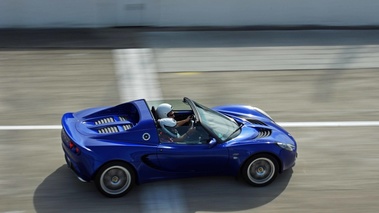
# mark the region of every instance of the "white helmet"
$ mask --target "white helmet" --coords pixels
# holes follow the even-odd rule
[[[159,119],[158,122],[160,125],[163,131],[168,134],[172,137],[177,138],[181,137],[180,136],[176,129],[174,128],[177,124],[176,120],[172,118],[161,118],[163,119]]]
[[[172,107],[171,105],[167,103],[162,103],[164,104],[161,104],[157,107],[156,112],[159,118],[166,118],[168,117],[167,114],[174,109]]]

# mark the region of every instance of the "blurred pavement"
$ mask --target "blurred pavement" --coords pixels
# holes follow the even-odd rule
[[[126,99],[134,97],[143,98],[153,90],[159,91],[164,99],[174,99],[188,96],[207,106],[237,103],[256,106],[265,110],[278,122],[341,121],[379,121],[379,85],[378,58],[379,30],[295,30],[289,31],[213,30],[195,30],[189,31],[161,29],[75,29],[71,30],[57,29],[53,30],[0,30],[0,125],[58,125],[64,112],[75,111],[94,106],[115,105]],[[377,213],[379,208],[378,127],[324,127],[314,128],[290,127],[289,131],[297,139],[299,147],[299,157],[293,170],[282,174],[272,185],[261,188],[253,188],[230,177],[209,177],[147,183],[136,187],[131,193],[121,199],[106,199],[97,192],[94,184],[82,184],[66,166],[61,147],[59,130],[0,130],[0,212],[126,212],[171,212],[196,213],[207,212],[316,213],[320,212],[335,213]],[[146,84],[154,87],[142,93]],[[192,72],[205,70],[222,72]],[[149,82],[146,75],[153,75]]]
[[[353,29],[323,30],[252,30],[240,28],[234,30],[230,29],[205,28],[188,30],[174,28],[104,28],[100,29],[40,29],[0,30],[0,50],[56,49],[115,49],[138,48],[150,48],[154,50],[153,54],[158,72],[227,71],[236,70],[240,71],[261,70],[293,70],[316,69],[343,69],[374,68],[379,67],[379,30],[372,29],[368,30]]]

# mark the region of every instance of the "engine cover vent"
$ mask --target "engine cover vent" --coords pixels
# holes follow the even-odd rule
[[[119,120],[122,121],[127,121],[127,117],[125,116],[119,116]]]
[[[126,125],[122,125],[122,126],[125,131],[131,128],[133,126],[129,124],[124,124]]]
[[[95,121],[96,126],[97,125],[109,123],[115,122],[114,118],[112,117],[107,117],[109,118],[105,118]]]
[[[107,127],[99,129],[98,130],[99,133],[115,133],[119,132],[119,130],[117,126],[110,126],[108,127]]]

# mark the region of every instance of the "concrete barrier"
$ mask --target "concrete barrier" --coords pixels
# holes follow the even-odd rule
[[[375,0],[249,0],[158,0],[40,0],[0,0],[0,28],[61,28],[90,27],[151,26],[161,27],[184,26],[188,27],[219,26],[235,27],[242,26],[306,26],[312,25],[331,26],[379,26],[379,1]]]

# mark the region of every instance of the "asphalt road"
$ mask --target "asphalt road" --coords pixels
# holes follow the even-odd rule
[[[60,130],[0,130],[0,212],[176,212],[289,212],[327,212],[334,213],[377,212],[379,208],[379,158],[378,127],[324,127],[314,128],[292,127],[287,128],[298,141],[299,157],[293,170],[280,175],[272,185],[262,188],[254,188],[232,177],[205,177],[148,183],[138,186],[126,196],[118,199],[109,199],[98,194],[93,183],[81,183],[65,165],[60,143]],[[159,72],[157,76],[163,98],[180,98],[186,95],[208,106],[233,103],[247,104],[257,106],[265,110],[278,122],[305,121],[379,121],[379,115],[379,70],[375,68],[365,69],[306,70],[196,72]],[[43,49],[9,50],[0,51],[0,126],[13,125],[59,125],[62,113],[100,105],[112,105],[121,102],[112,51],[107,49]]]

